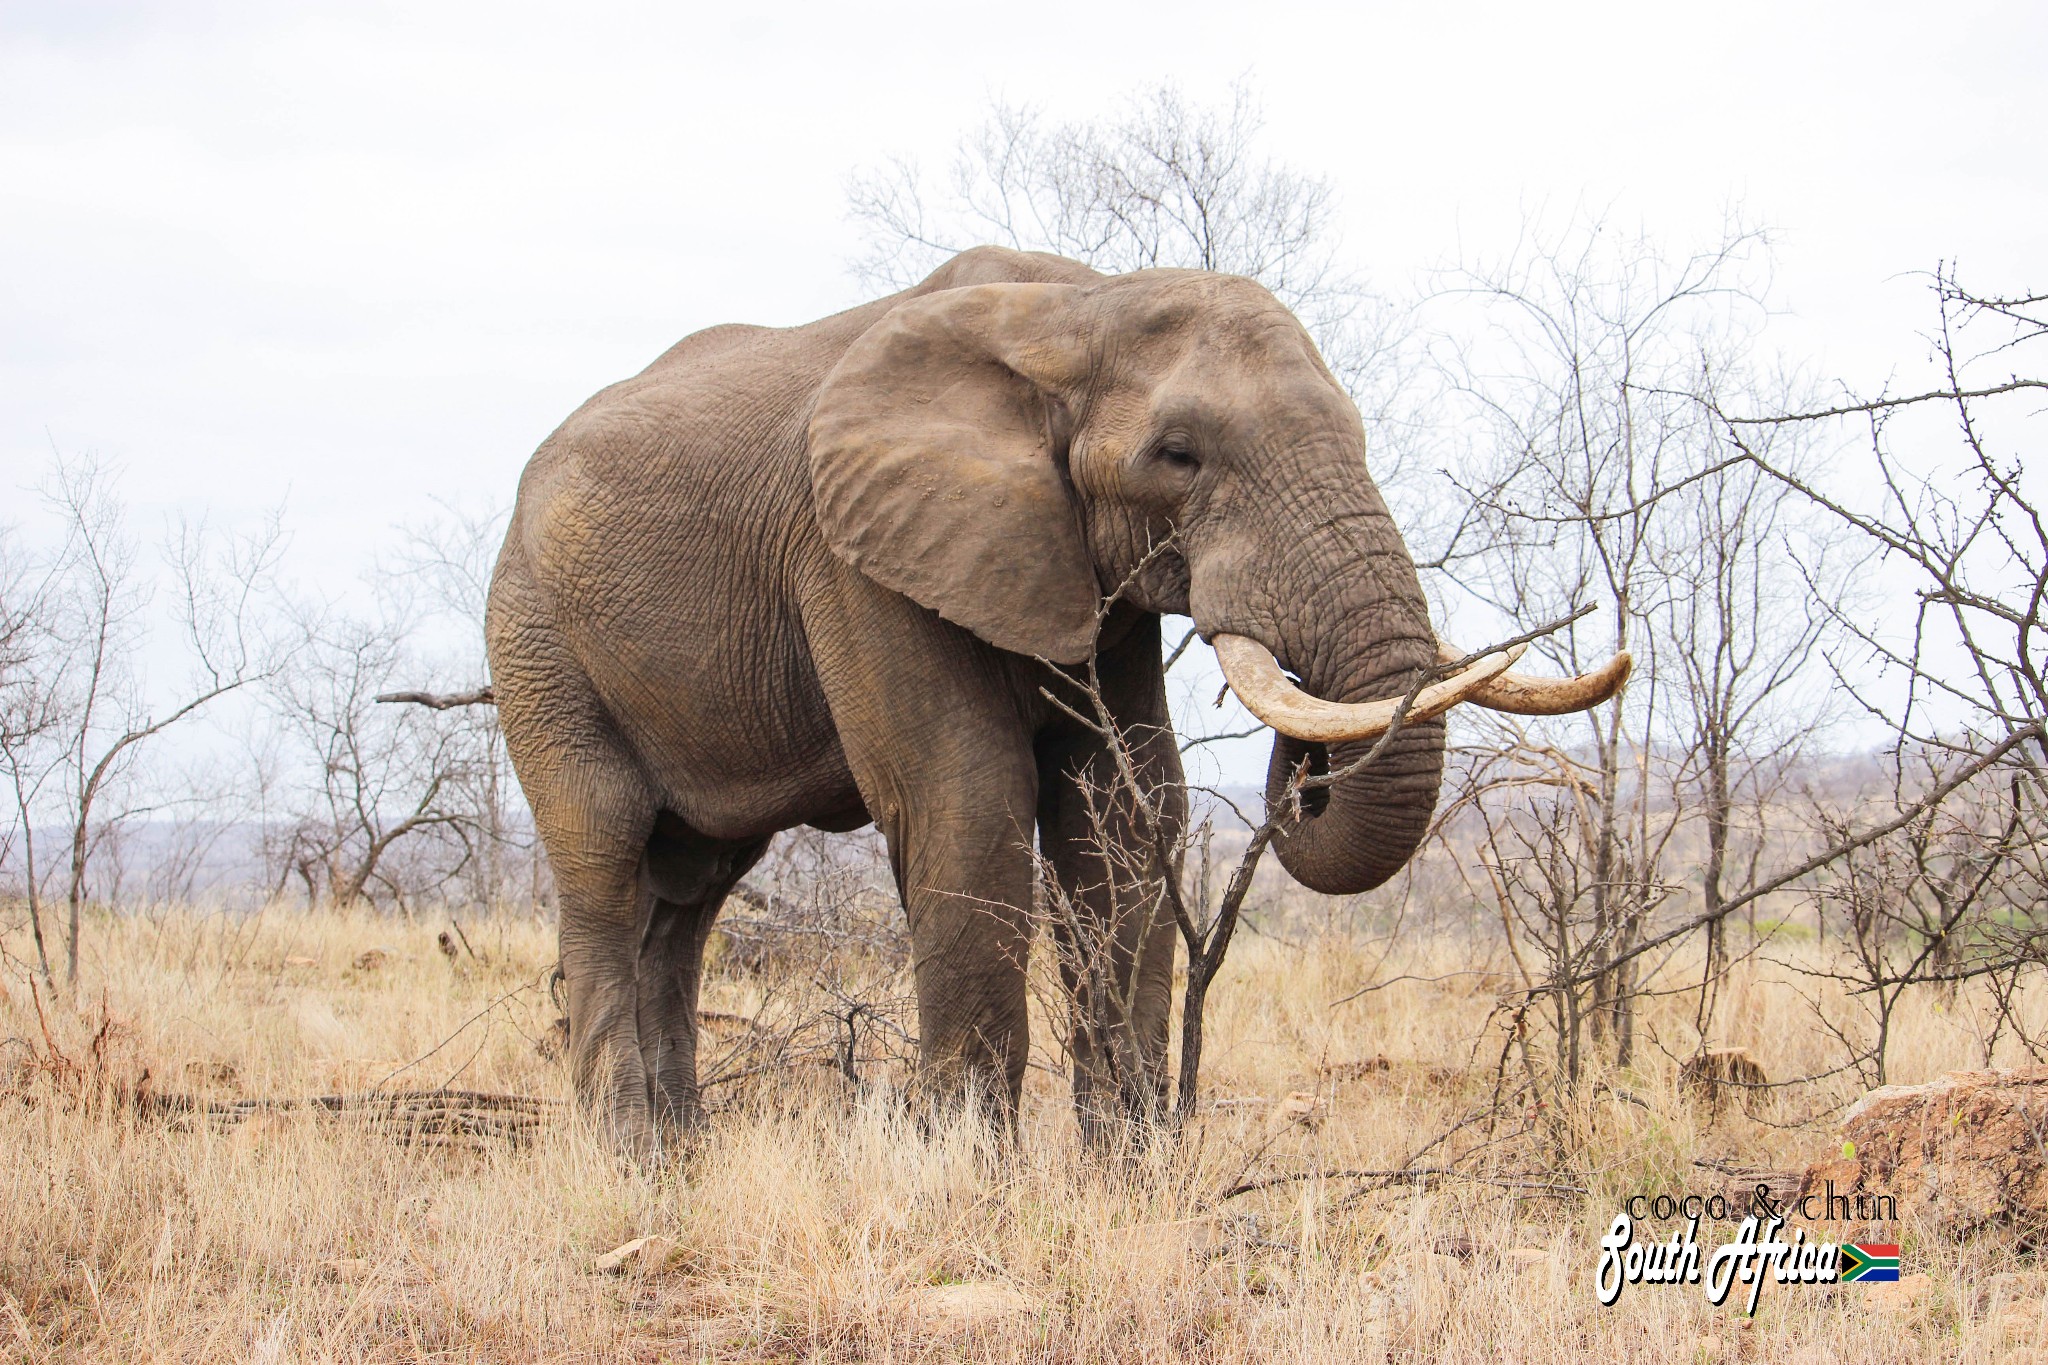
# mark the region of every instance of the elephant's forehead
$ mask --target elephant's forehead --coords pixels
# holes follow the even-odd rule
[[[1331,423],[1347,430],[1355,419],[1354,411],[1298,328],[1269,328],[1261,335],[1236,334],[1236,345],[1219,344],[1203,333],[1184,345],[1137,358],[1121,368],[1127,381],[1103,406],[1105,416],[1118,425],[1175,426],[1194,434],[1241,441],[1279,428]]]
[[[1312,340],[1292,315],[1269,300],[1264,308],[1148,304],[1142,312],[1149,325],[1111,314],[1099,329],[1099,356],[1103,375],[1146,390],[1163,399],[1175,394],[1194,404],[1204,395],[1221,407],[1238,406],[1248,399],[1294,389],[1295,399],[1329,383]]]
[[[1096,291],[1104,326],[1127,337],[1185,337],[1192,333],[1217,344],[1240,347],[1261,345],[1273,330],[1301,331],[1292,314],[1264,287],[1245,277],[1193,271],[1149,271],[1123,277]]]

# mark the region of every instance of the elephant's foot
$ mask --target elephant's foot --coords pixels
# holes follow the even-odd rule
[[[688,1136],[702,1127],[705,1121],[696,1080],[693,1031],[677,1037],[660,1032],[631,1008],[618,1011],[604,1036],[586,1041],[578,1037],[572,1022],[570,1045],[579,1108],[597,1127],[609,1147],[644,1169],[659,1166],[687,1145]]]
[[[687,1134],[705,1126],[696,1062],[697,1037],[694,1025],[694,990],[687,992],[692,1007],[686,1015],[681,1008],[679,997],[685,993],[668,986],[668,1007],[655,1019],[642,1019],[640,1047],[646,1083],[647,1107],[661,1136]]]
[[[1021,1077],[1014,1086],[1006,1068],[999,1069],[985,1060],[979,1065],[954,1058],[921,1060],[904,1095],[907,1110],[927,1138],[958,1124],[964,1116],[972,1115],[1000,1146],[1014,1146],[1018,1138],[1018,1122],[1021,1099]]]
[[[655,1170],[670,1164],[693,1149],[708,1127],[708,1118],[697,1101],[655,1095],[643,1084],[608,1086],[581,1097],[581,1109],[596,1124],[605,1144],[641,1170]]]
[[[627,1041],[615,1046],[601,1066],[593,1065],[590,1081],[578,1085],[579,1107],[597,1124],[608,1146],[643,1169],[655,1169],[670,1163],[691,1150],[710,1125],[695,1078],[693,1038],[687,1064],[648,1067],[643,1048]]]
[[[594,1125],[606,1146],[643,1168],[656,1159],[661,1149],[660,1135],[649,1102],[649,1092],[639,1061],[637,1048],[592,1049],[588,1056],[578,1056],[575,1065],[577,1109]]]
[[[702,1104],[692,1053],[689,1067],[680,1066],[657,1072],[650,1090],[649,1103],[656,1131],[664,1149],[673,1153],[691,1149],[709,1126],[709,1118]]]

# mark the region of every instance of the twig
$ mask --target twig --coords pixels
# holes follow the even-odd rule
[[[374,700],[379,703],[414,704],[438,710],[479,705],[496,705],[496,699],[492,685],[485,685],[470,691],[444,694],[416,690],[396,691],[377,695]]]

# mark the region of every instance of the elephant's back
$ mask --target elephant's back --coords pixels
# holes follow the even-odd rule
[[[705,833],[734,838],[810,817],[804,807],[822,791],[842,802],[845,764],[809,655],[794,588],[826,550],[815,526],[804,443],[812,392],[836,358],[793,329],[731,327],[687,338],[647,369],[586,402],[540,447],[523,477],[501,571],[518,577],[520,610],[542,618],[539,634],[561,643],[551,657],[574,665],[672,809]]]
[[[906,297],[940,288],[1054,271],[1038,259],[984,252],[964,255],[916,289],[798,327],[721,326],[687,336],[639,373],[590,398],[540,446],[522,478],[494,595],[493,668],[510,679],[572,671],[639,758],[669,808],[715,837],[738,837],[812,818],[808,802],[846,803],[852,785],[804,629],[804,603],[825,583],[851,573],[833,559],[815,520],[806,447],[815,392],[852,343]]]
[[[816,392],[852,343],[905,300],[940,290],[996,282],[1094,283],[1104,277],[1074,262],[1043,254],[979,246],[955,257],[918,284],[897,294],[791,328],[725,323],[686,335],[637,374],[603,389],[577,409],[537,451],[521,483],[520,503],[550,495],[565,483],[595,481],[644,492],[667,477],[690,486],[751,480],[783,462],[803,474],[807,422]]]

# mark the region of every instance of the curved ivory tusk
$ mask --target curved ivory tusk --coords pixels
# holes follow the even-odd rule
[[[1220,633],[1211,641],[1230,688],[1256,717],[1281,733],[1299,740],[1329,743],[1374,739],[1391,728],[1400,697],[1347,705],[1308,695],[1286,678],[1273,654],[1248,637]],[[1519,645],[1485,656],[1456,675],[1423,688],[1403,719],[1406,724],[1443,714],[1490,680],[1504,674],[1526,647]]]
[[[1525,715],[1559,715],[1588,709],[1615,696],[1627,682],[1632,670],[1632,657],[1623,651],[1597,670],[1571,678],[1549,679],[1514,673],[1499,673],[1472,690],[1465,700],[1492,710]],[[1465,652],[1438,638],[1439,663],[1450,664],[1465,656]]]

